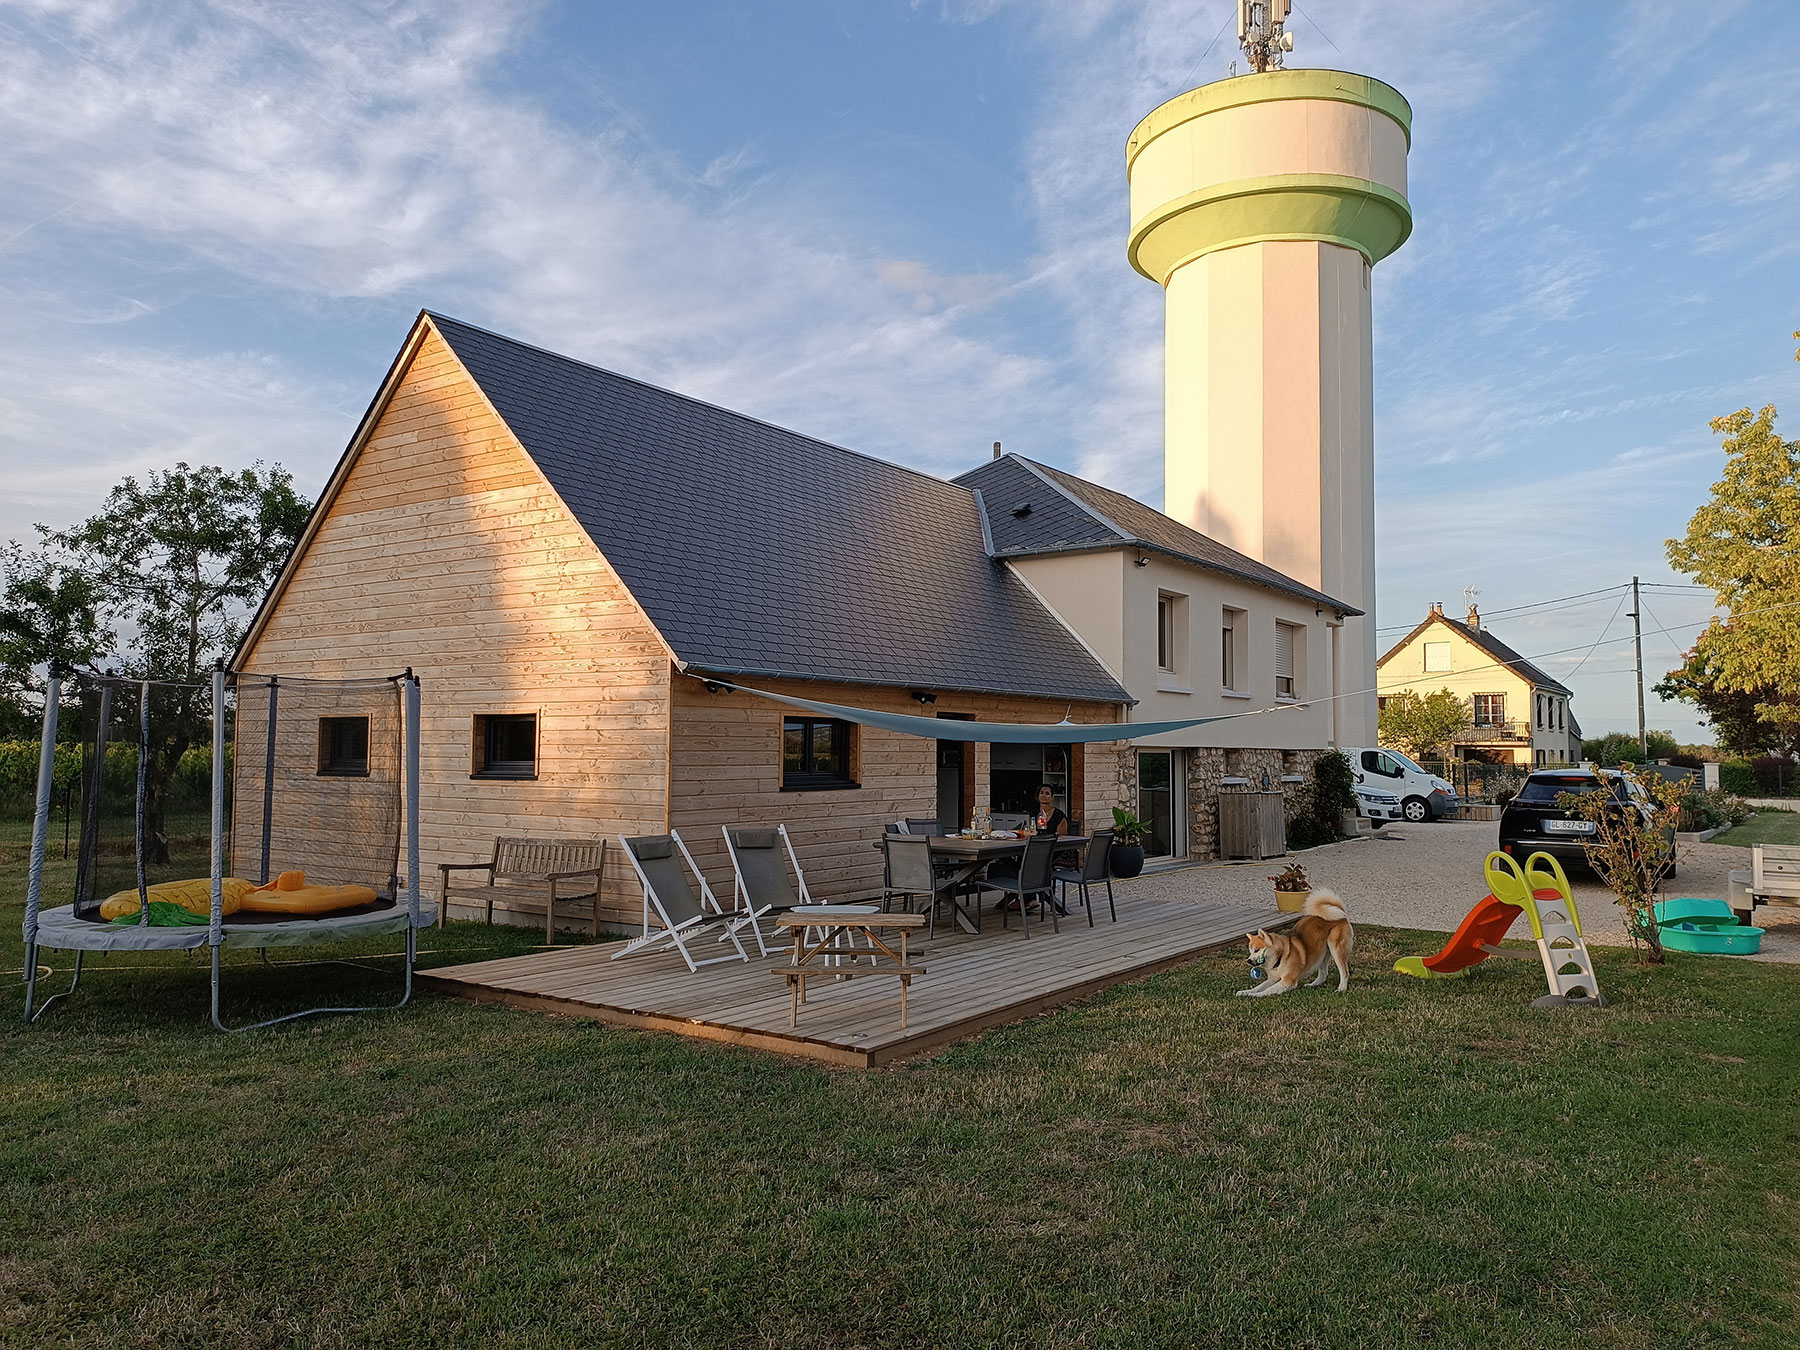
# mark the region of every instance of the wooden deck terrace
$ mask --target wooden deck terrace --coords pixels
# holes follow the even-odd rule
[[[902,1029],[897,979],[816,980],[792,1027],[786,982],[775,972],[791,960],[786,953],[748,960],[689,971],[677,953],[665,951],[611,960],[622,942],[581,946],[419,972],[421,986],[462,999],[593,1018],[613,1025],[657,1030],[855,1067],[869,1067],[920,1054],[1131,980],[1138,979],[1241,940],[1248,932],[1289,922],[1296,916],[1257,906],[1216,905],[1183,900],[1144,901],[1121,894],[1117,924],[1107,921],[1103,896],[1097,897],[1095,928],[1078,908],[1053,932],[1048,920],[1033,919],[1030,939],[1023,938],[1015,915],[1003,931],[996,913],[983,914],[982,933],[968,936],[941,917],[934,939],[918,934],[913,962],[927,968],[911,985],[908,1025]],[[694,948],[718,953],[711,937]]]

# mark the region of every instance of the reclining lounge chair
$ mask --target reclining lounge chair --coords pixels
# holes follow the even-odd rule
[[[663,836],[619,837],[626,856],[644,891],[643,933],[613,955],[612,959],[658,949],[664,943],[674,946],[691,970],[726,961],[750,959],[737,933],[754,922],[748,914],[724,912],[677,832]],[[697,936],[722,927],[721,941],[730,941],[735,953],[697,960],[687,945]],[[700,884],[698,897],[688,881],[689,871]],[[653,912],[660,926],[652,924]]]

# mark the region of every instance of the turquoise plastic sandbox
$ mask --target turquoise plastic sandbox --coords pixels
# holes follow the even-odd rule
[[[1663,946],[1671,949],[1695,953],[1749,955],[1759,952],[1765,929],[1740,924],[1735,913],[1726,901],[1704,898],[1682,898],[1659,903],[1654,907]]]

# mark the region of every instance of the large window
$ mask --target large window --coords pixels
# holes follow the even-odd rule
[[[321,717],[318,726],[318,774],[328,776],[369,776],[369,719],[365,716],[351,717]]]
[[[783,724],[782,790],[826,790],[858,787],[853,772],[853,725],[839,720],[812,718],[786,718]]]
[[[472,777],[496,779],[533,779],[538,775],[537,714],[487,714],[474,716],[472,743]]]
[[[1505,693],[1479,693],[1472,696],[1474,725],[1482,727],[1491,727],[1503,725],[1506,719],[1505,712]]]

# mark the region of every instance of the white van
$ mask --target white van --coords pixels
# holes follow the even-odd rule
[[[1345,748],[1341,751],[1351,762],[1356,783],[1392,792],[1400,798],[1402,818],[1414,823],[1438,819],[1456,812],[1459,804],[1455,786],[1443,778],[1428,773],[1402,752],[1383,748]]]

